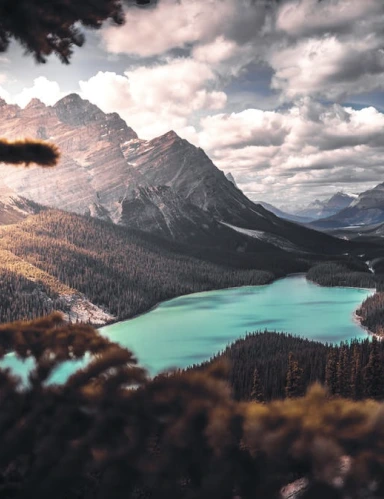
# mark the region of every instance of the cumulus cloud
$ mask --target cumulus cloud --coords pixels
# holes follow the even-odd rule
[[[153,9],[128,9],[126,13],[126,24],[123,28],[107,27],[101,32],[104,43],[108,51],[115,53],[123,53],[134,54],[145,57],[163,54],[175,48],[184,48],[197,43],[206,43],[212,41],[220,35],[230,39],[240,38],[244,42],[255,36],[255,32],[263,26],[267,12],[262,1],[260,4],[247,0],[161,0]]]
[[[284,0],[267,2],[250,0],[160,0],[148,9],[127,9],[127,23],[123,28],[105,27],[100,31],[101,42],[111,56],[121,61],[121,71],[102,71],[80,83],[81,94],[107,112],[117,111],[143,138],[152,138],[173,129],[185,138],[207,150],[219,167],[234,174],[238,182],[251,197],[277,202],[282,198],[289,200],[301,193],[310,197],[355,184],[358,191],[381,181],[383,173],[383,114],[370,106],[358,111],[338,104],[354,101],[348,97],[384,89],[384,0]],[[39,77],[31,87],[12,97],[0,86],[0,95],[24,106],[32,96],[50,105],[61,96],[58,84]],[[133,59],[119,54],[134,56],[134,65],[125,70]],[[322,105],[324,101],[338,102],[333,105]]]
[[[274,48],[270,52],[269,61],[275,73],[272,79],[272,87],[282,91],[285,98],[291,100],[301,96],[319,96],[334,100],[340,99],[352,95],[384,88],[384,52],[382,48],[384,39],[368,36],[360,40],[353,38],[342,41],[333,35],[328,37],[304,39],[291,46]]]
[[[47,105],[52,105],[65,95],[61,91],[58,83],[47,79],[48,78],[42,76],[35,79],[32,86],[24,88],[20,93],[12,94],[3,88],[0,87],[0,96],[9,103],[17,104],[21,107],[25,107],[33,98],[37,98]]]
[[[262,199],[281,204],[283,195],[285,200],[294,203],[297,192],[293,187],[300,189],[304,198],[308,188],[308,199],[312,198],[314,190],[318,189],[318,194],[334,192],[357,183],[359,192],[380,181],[384,172],[384,114],[372,107],[357,110],[336,104],[330,105],[322,105],[305,98],[299,103],[284,111],[274,112],[251,109],[238,113],[212,115],[201,120],[202,130],[197,136],[198,144],[206,148],[217,165],[226,172],[230,171],[241,188],[254,199]]]
[[[121,75],[110,72],[101,72],[87,81],[80,81],[81,94],[106,112],[118,111],[127,122],[133,128],[144,138],[150,138],[173,129],[179,131],[188,126],[188,119],[191,114],[200,110],[212,110],[224,108],[226,101],[226,96],[225,92],[214,90],[215,76],[209,66],[201,62],[186,58],[180,58],[149,67],[142,67],[128,71]]]
[[[210,149],[215,148],[220,148],[224,149],[231,148],[239,149],[249,146],[280,146],[284,141],[286,136],[289,132],[289,125],[284,116],[279,113],[259,110],[257,109],[249,109],[239,113],[225,114],[220,114],[207,117],[201,120],[203,130],[200,135],[200,142],[203,146]]]
[[[382,28],[384,21],[384,3],[380,0],[324,0],[320,3],[316,0],[291,0],[283,3],[276,12],[274,31],[275,40],[265,54],[265,58],[274,71],[272,87],[281,91],[284,98],[290,100],[301,96],[324,97],[328,99],[342,99],[348,96],[384,88],[384,33]]]
[[[379,0],[288,0],[277,2],[256,2],[248,0],[160,0],[152,10],[129,9],[127,13],[127,23],[125,28],[106,27],[101,33],[106,49],[112,53],[124,53],[147,57],[163,55],[173,49],[190,49],[192,58],[209,64],[223,74],[235,76],[252,62],[262,62],[270,66],[273,71],[272,88],[281,92],[282,99],[290,100],[303,96],[316,96],[337,99],[384,87],[384,33],[382,29],[384,22],[384,2]]]
[[[347,0],[324,0],[320,2],[317,0],[290,0],[283,3],[277,11],[276,22],[276,26],[277,30],[282,31],[295,38],[306,36],[323,35],[329,33],[338,33],[342,34],[357,28],[357,24],[362,23],[368,16],[372,21],[375,16],[383,14],[383,6],[381,0]]]

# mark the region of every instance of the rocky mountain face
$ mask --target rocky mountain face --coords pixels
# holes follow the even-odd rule
[[[0,187],[0,225],[7,225],[17,223],[32,214],[39,213],[42,209],[42,207],[32,201],[17,195],[15,192],[5,187]]]
[[[239,187],[238,186],[231,172],[228,172],[226,175],[226,177],[235,187]]]
[[[356,200],[357,196],[352,194],[342,192],[338,192],[330,198],[324,201],[316,200],[305,208],[300,210],[296,212],[296,215],[306,217],[311,220],[315,220],[331,216],[337,213],[350,205]]]
[[[374,188],[361,193],[349,206],[333,215],[329,217],[324,218],[313,223],[314,226],[321,228],[346,227],[358,225],[367,225],[378,224],[384,222],[384,183],[381,183]]]
[[[106,114],[92,104],[71,93],[53,106],[46,106],[34,98],[25,110],[0,100],[0,135],[8,138],[29,137],[54,141],[63,153],[59,165],[50,171],[34,167],[26,169],[0,165],[0,172],[4,187],[11,189],[19,196],[47,206],[89,215],[177,239],[193,240],[198,243],[210,236],[211,240],[230,231],[232,238],[242,238],[238,245],[244,250],[244,240],[248,241],[249,249],[262,242],[259,238],[234,231],[224,224],[260,232],[270,233],[286,239],[291,243],[306,250],[322,251],[330,246],[337,252],[342,242],[279,218],[263,207],[250,201],[212,162],[202,149],[195,147],[172,131],[149,141],[139,139],[137,135],[116,113]]]

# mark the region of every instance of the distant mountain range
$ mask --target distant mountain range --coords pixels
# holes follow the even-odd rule
[[[323,228],[333,228],[357,226],[367,226],[375,224],[380,224],[384,222],[384,182],[375,187],[362,193],[346,207],[331,216],[318,220],[312,224],[314,227]]]
[[[312,218],[304,216],[297,215],[283,211],[274,206],[273,205],[263,201],[259,201],[259,205],[260,203],[264,208],[273,213],[277,216],[281,218],[302,224],[309,223],[312,219]]]
[[[228,178],[212,162],[202,149],[194,146],[171,131],[152,140],[142,140],[116,113],[105,114],[99,108],[74,93],[65,97],[53,106],[46,106],[35,98],[24,110],[0,100],[0,135],[8,138],[23,137],[35,137],[54,141],[63,153],[57,168],[49,170],[33,167],[26,169],[0,165],[0,172],[4,189],[9,189],[17,198],[52,207],[87,215],[175,240],[241,252],[273,250],[322,253],[343,251],[345,242],[280,218],[264,207],[249,200],[235,184],[234,179]]]
[[[337,213],[348,206],[355,201],[358,195],[341,192],[337,192],[328,199],[321,201],[317,199],[311,203],[306,207],[295,212],[295,215],[307,218],[307,221],[311,221],[320,219],[328,217],[333,215]]]

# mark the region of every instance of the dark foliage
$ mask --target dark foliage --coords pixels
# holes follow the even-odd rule
[[[373,274],[368,272],[365,263],[354,260],[348,263],[342,262],[344,263],[327,262],[321,263],[314,266],[307,272],[307,278],[312,281],[323,286],[331,286],[371,288],[376,288],[377,282],[377,277]]]
[[[357,314],[361,319],[361,324],[368,329],[374,333],[380,336],[384,336],[384,292],[378,292],[373,295],[369,297],[362,303],[361,307],[357,310]]]
[[[103,23],[109,19],[119,26],[124,23],[123,4],[122,0],[24,0],[1,0],[0,5],[0,52],[6,51],[11,39],[15,39],[40,63],[46,62],[46,57],[53,53],[57,55],[63,63],[68,63],[73,52],[74,46],[80,47],[84,44],[85,38],[79,26],[96,29],[101,27]],[[144,1],[126,0],[126,4],[132,4],[145,5]]]
[[[324,492],[331,497],[364,498],[373,482],[379,492],[382,488],[384,465],[381,457],[384,440],[382,421],[383,407],[374,401],[354,402],[338,398],[329,399],[321,387],[314,387],[305,398],[298,398],[264,404],[236,402],[226,381],[227,369],[224,362],[216,363],[208,368],[181,374],[163,375],[150,382],[131,353],[102,337],[88,325],[65,325],[57,313],[39,320],[8,324],[0,327],[0,355],[12,348],[21,358],[34,357],[36,365],[29,378],[29,386],[20,387],[9,373],[0,370],[0,496],[5,499],[38,497],[42,499],[123,498],[191,499],[195,498],[252,499],[256,497],[275,499],[280,498],[280,489],[300,475],[307,479],[306,497],[321,497]],[[87,351],[94,356],[88,366],[72,375],[65,384],[59,386],[45,385],[49,375],[62,360],[82,357]],[[333,485],[341,476],[344,482],[336,490]],[[341,469],[340,463],[348,457],[349,467]],[[261,336],[252,336],[244,342],[256,341]]]
[[[42,141],[31,139],[20,140],[12,142],[5,139],[0,139],[0,162],[16,165],[29,166],[32,162],[43,167],[52,167],[56,165],[60,156],[58,149],[55,145]]]
[[[367,395],[376,399],[384,399],[384,373],[378,366],[384,365],[384,343],[372,341],[368,338],[363,341],[354,341],[333,345],[312,341],[290,334],[267,332],[257,332],[235,342],[223,352],[201,367],[195,366],[194,369],[200,369],[224,359],[230,362],[231,368],[229,378],[235,397],[240,400],[255,400],[255,371],[257,371],[257,392],[261,393],[266,401],[302,395],[312,383],[318,382],[326,386],[330,394],[359,399]]]
[[[0,269],[0,321],[1,323],[19,320],[36,318],[50,313],[56,310],[66,311],[66,305],[63,299],[62,299],[47,286],[43,283],[30,280],[19,274],[5,269]]]

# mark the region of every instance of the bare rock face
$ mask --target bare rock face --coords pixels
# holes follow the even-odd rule
[[[173,131],[149,141],[139,139],[136,133],[115,113],[105,114],[99,108],[74,93],[63,98],[53,106],[46,106],[34,98],[25,109],[0,101],[0,135],[10,139],[30,137],[53,141],[60,149],[62,155],[58,166],[48,170],[33,166],[27,169],[0,164],[0,174],[6,187],[11,189],[18,195],[43,205],[89,215],[164,235],[176,239],[188,239],[195,234],[206,235],[207,231],[213,236],[224,231],[219,221],[243,228],[272,233],[289,239],[296,244],[302,242],[306,247],[318,249],[319,245],[334,243],[331,237],[324,243],[326,236],[280,219],[261,206],[250,201],[212,162],[202,149],[196,147],[181,138]]]
[[[17,223],[32,214],[38,213],[43,208],[34,202],[19,196],[15,192],[4,186],[0,186],[0,225],[7,225]]]
[[[59,165],[50,171],[33,166],[26,170],[1,164],[0,173],[6,184],[18,194],[45,205],[86,214],[94,204],[104,206],[108,212],[112,211],[117,200],[124,195],[129,178],[129,167],[122,153],[120,144],[138,137],[117,114],[104,114],[95,106],[74,94],[66,97],[52,107],[47,107],[35,98],[24,110],[14,106],[7,106],[3,100],[0,104],[0,135],[11,139],[24,137],[39,138],[55,142],[61,150],[62,155]]]

